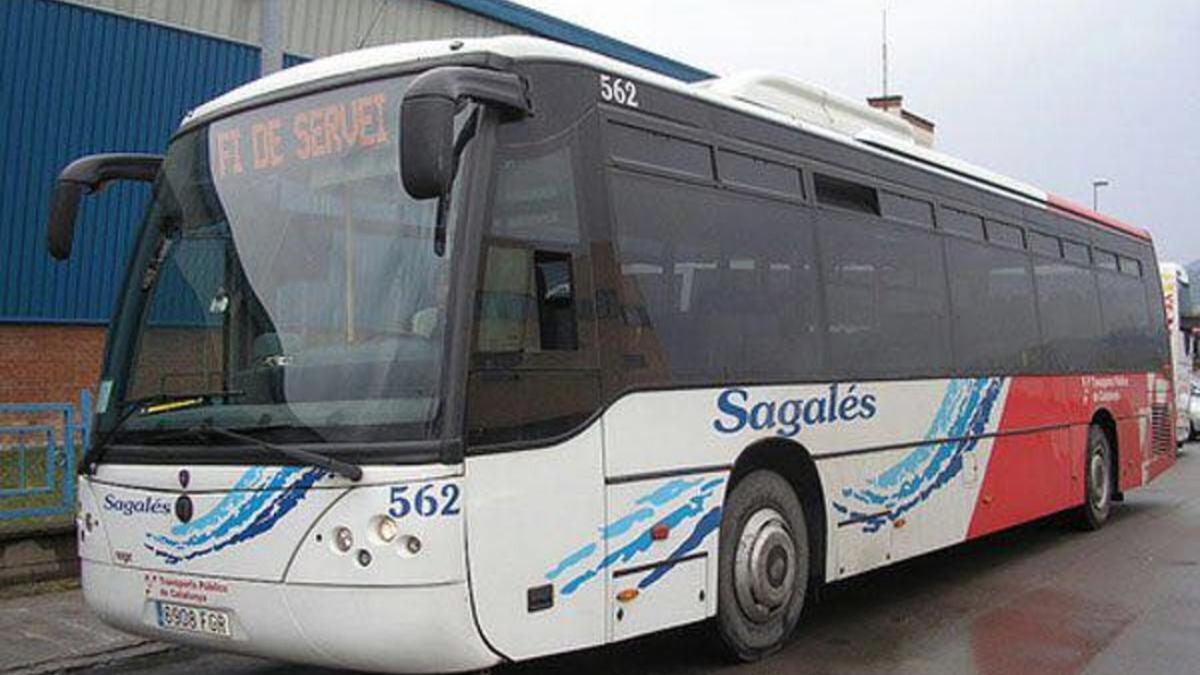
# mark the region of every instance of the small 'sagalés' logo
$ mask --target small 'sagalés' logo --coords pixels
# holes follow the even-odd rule
[[[147,497],[138,499],[122,499],[112,494],[106,494],[104,498],[104,510],[118,513],[124,516],[130,516],[135,514],[168,515],[172,512],[170,501],[162,498]]]

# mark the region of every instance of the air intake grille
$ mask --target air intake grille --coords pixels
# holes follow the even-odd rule
[[[1171,423],[1168,405],[1152,405],[1151,435],[1152,450],[1157,453],[1172,450],[1171,433]]]

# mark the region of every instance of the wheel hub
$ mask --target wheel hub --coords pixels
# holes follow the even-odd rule
[[[1110,498],[1111,484],[1109,477],[1109,466],[1104,453],[1100,452],[1093,452],[1089,467],[1091,483],[1094,488],[1091,497],[1093,508],[1100,512],[1105,509]]]
[[[736,596],[744,614],[753,621],[764,622],[785,606],[791,598],[796,574],[796,558],[795,545],[784,518],[775,510],[768,508],[755,512],[746,522],[738,542],[735,559],[734,580]]]

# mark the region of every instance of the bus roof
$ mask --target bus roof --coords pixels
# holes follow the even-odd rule
[[[448,39],[394,44],[343,53],[297,65],[243,85],[197,107],[184,118],[181,128],[191,127],[261,100],[270,100],[321,81],[335,80],[417,61],[469,54],[493,55],[518,60],[562,61],[592,67],[794,128],[937,173],[1010,198],[1146,241],[1151,238],[1147,231],[1099,213],[1031,185],[919,145],[884,113],[812,86],[778,75],[739,76],[690,84],[583,49],[540,38],[523,36],[503,36],[488,38]],[[801,111],[814,106],[831,119],[823,123],[820,116],[806,115]],[[763,94],[763,81],[771,88]]]

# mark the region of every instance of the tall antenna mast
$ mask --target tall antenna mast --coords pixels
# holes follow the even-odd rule
[[[886,6],[882,9],[882,43],[881,47],[882,57],[882,96],[888,97],[888,55],[887,32],[887,11]]]

